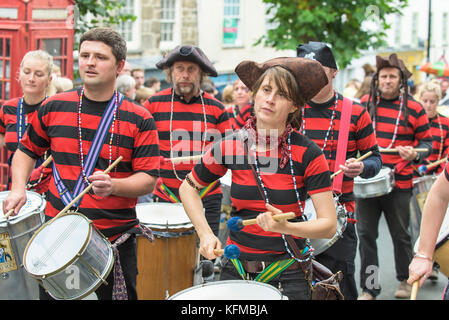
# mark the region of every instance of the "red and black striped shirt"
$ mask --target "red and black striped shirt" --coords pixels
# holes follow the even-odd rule
[[[20,107],[19,102],[21,98],[15,98],[5,102],[0,109],[0,134],[4,134],[5,138],[5,145],[8,150],[12,152],[16,151],[18,145],[17,124],[17,112]],[[26,123],[30,123],[31,119],[35,114],[42,101],[37,104],[33,105],[28,105],[22,98],[22,105],[23,111],[25,118]],[[25,133],[26,129],[22,134],[22,138]]]
[[[301,131],[305,134],[321,148],[328,162],[329,166],[331,172],[336,172],[341,168],[335,168],[338,145],[338,141],[342,108],[343,104],[343,96],[337,93],[337,105],[335,105],[335,96],[327,102],[322,104],[317,104],[310,102],[304,107],[304,116]],[[374,152],[366,161],[377,157],[380,164],[380,155],[370,116],[364,107],[352,100],[351,114],[346,159],[358,157],[358,152],[362,155],[370,151]],[[355,201],[353,191],[354,179],[343,175],[342,193],[339,199],[341,203],[345,203],[346,209],[350,212],[354,212],[355,208]],[[362,179],[372,177],[361,174]]]
[[[235,108],[235,112],[232,113],[233,119],[233,129],[236,130],[241,129],[245,124],[248,119],[253,113],[253,104],[251,103],[246,105],[241,108],[237,105],[233,108]]]
[[[202,93],[202,98],[199,96],[194,97],[188,102],[172,91],[172,88],[168,88],[157,93],[149,98],[144,105],[151,113],[155,121],[159,137],[160,151],[162,158],[168,159],[172,157],[170,152],[173,148],[173,157],[200,155],[211,144],[218,141],[227,133],[232,131],[230,120],[223,104],[206,92]],[[179,198],[179,188],[182,181],[178,180],[177,176],[182,180],[191,171],[195,164],[192,160],[175,164],[175,172],[171,161],[161,159],[160,172],[160,177],[163,184],[167,187]],[[209,191],[208,195],[221,194],[220,184],[218,183]],[[154,194],[165,200],[171,201],[159,188],[155,188]],[[170,136],[172,140],[172,146],[170,142]],[[173,106],[172,103],[172,94],[173,92]],[[204,114],[202,99],[204,103]]]
[[[241,137],[242,129],[224,138],[210,149],[192,171],[193,176],[199,183],[206,185],[225,175],[228,169],[232,170],[231,199],[233,208],[231,215],[240,217],[245,220],[255,218],[260,212],[266,212],[265,202],[258,190],[257,183],[248,162]],[[291,134],[291,153],[294,176],[302,207],[304,208],[307,193],[314,194],[331,190],[329,169],[325,157],[315,143],[294,130]],[[257,153],[258,163],[261,173],[261,178],[271,204],[284,212],[295,212],[297,216],[301,215],[292,177],[290,161],[284,168],[280,168],[280,152],[277,148],[271,151]],[[241,250],[240,258],[244,260],[259,260],[272,261],[289,257],[280,233],[266,232],[257,224],[246,226],[239,232],[230,231],[230,237],[227,244],[237,244]],[[294,237],[299,242],[300,238]]]
[[[40,157],[49,147],[54,162],[64,184],[70,191],[74,190],[75,184],[81,172],[79,139],[78,130],[78,110],[80,89],[75,89],[68,92],[57,94],[44,101],[32,121],[25,135],[19,145],[20,150],[34,158]],[[123,155],[123,159],[110,173],[111,178],[126,178],[137,172],[144,172],[152,176],[158,176],[159,162],[159,155],[158,138],[154,121],[149,112],[144,108],[137,105],[125,98],[119,107],[118,115],[114,127],[114,138],[111,146],[110,142],[112,124],[109,130],[94,169],[103,171],[109,166],[110,154],[110,146],[112,151],[112,161]],[[79,212],[91,219],[96,227],[112,240],[124,232],[136,226],[138,222],[135,209],[137,198],[128,198],[116,196],[101,198],[90,192],[83,196],[79,206]],[[83,97],[81,120],[83,154],[85,160],[103,113],[109,101],[101,102],[96,102]],[[52,175],[50,182],[45,213],[49,217],[55,217],[65,206],[61,200]]]
[[[432,163],[441,159],[448,155],[449,147],[449,119],[439,115],[437,115],[433,118],[429,119],[430,123],[430,130],[432,137],[433,144],[432,145],[432,152],[425,160],[424,164]],[[426,174],[438,173],[437,174],[442,172],[445,166],[445,162],[440,165],[426,170]]]
[[[423,143],[432,144],[430,131],[429,120],[422,106],[410,96],[408,98],[408,122],[406,126],[404,122],[404,112],[402,112],[397,131],[396,139],[392,148],[399,146],[416,146]],[[377,112],[377,121],[375,125],[376,138],[380,149],[388,147],[393,139],[397,120],[399,112],[400,101],[398,97],[390,100],[380,98],[376,108]],[[396,169],[394,173],[395,183],[395,187],[399,189],[413,189],[413,168],[410,161],[403,160],[399,154],[383,153],[382,158],[383,165],[394,169],[398,164],[405,165],[400,171]],[[367,103],[368,94],[361,99],[361,103]]]

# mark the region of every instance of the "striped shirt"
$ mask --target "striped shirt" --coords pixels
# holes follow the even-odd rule
[[[248,162],[240,135],[244,131],[243,129],[231,135],[227,136],[221,141],[217,143],[204,155],[202,159],[194,168],[192,172],[194,178],[203,186],[225,175],[228,169],[232,170],[231,198],[232,208],[231,216],[238,216],[245,220],[255,218],[260,212],[266,212],[265,202],[258,190],[257,183]],[[307,193],[314,194],[331,190],[329,171],[325,157],[315,143],[293,130],[291,134],[291,152],[294,176],[302,207],[304,208]],[[267,152],[257,152],[258,163],[261,173],[261,178],[268,195],[269,203],[284,212],[294,212],[297,216],[301,215],[292,177],[290,161],[284,168],[280,168],[280,151],[276,148]],[[236,244],[241,249],[240,258],[244,260],[257,260],[272,261],[290,257],[286,251],[281,234],[264,231],[258,224],[246,226],[240,231],[230,231],[229,244]],[[300,238],[294,237],[300,247]]]
[[[404,126],[404,114],[402,111],[397,130],[396,140],[391,148],[399,146],[416,146],[419,144],[425,144],[432,145],[429,122],[428,118],[422,106],[409,95],[407,108],[409,112],[408,119],[408,125]],[[380,98],[377,108],[377,122],[375,126],[377,141],[380,149],[388,147],[393,139],[397,120],[399,113],[399,107],[400,103],[399,98],[389,100]],[[395,183],[395,187],[399,189],[413,189],[413,168],[410,161],[403,160],[399,154],[387,153],[382,153],[382,164],[393,169],[400,164],[401,170],[396,168],[394,173]],[[368,96],[365,96],[361,99],[361,103],[366,103]]]
[[[223,104],[206,92],[203,93],[202,98],[198,95],[187,102],[169,88],[157,93],[149,98],[144,105],[151,113],[155,121],[159,137],[160,149],[161,156],[165,159],[161,161],[160,170],[160,181],[179,198],[179,188],[182,181],[195,165],[195,161],[188,161],[174,164],[167,159],[177,157],[199,155],[203,153],[209,145],[221,139],[227,132],[231,132],[231,122]],[[168,201],[172,201],[158,186],[154,191],[155,195]],[[218,183],[209,191],[208,195],[221,194],[220,184]],[[173,106],[172,102],[172,92],[173,94]],[[204,103],[204,114],[202,99]]]
[[[253,113],[253,104],[251,103],[246,105],[241,108],[238,108],[238,111],[234,119],[234,130],[237,130],[243,127],[248,119]]]
[[[40,156],[50,147],[54,163],[66,187],[72,192],[76,182],[81,173],[78,119],[78,111],[80,88],[67,92],[57,94],[44,101],[19,145],[19,149],[35,159]],[[122,161],[108,174],[113,178],[126,178],[137,172],[143,172],[152,176],[158,176],[159,162],[158,138],[154,121],[150,114],[145,108],[136,105],[129,100],[125,98],[119,107],[119,111],[114,126],[113,141],[110,145],[112,125],[109,130],[94,169],[104,171],[109,165],[109,160],[113,161],[123,155]],[[83,196],[78,211],[93,221],[94,225],[106,236],[112,240],[116,238],[122,233],[136,226],[138,222],[135,209],[137,198],[127,198],[113,195],[102,199],[91,192]],[[81,120],[82,143],[84,160],[86,157],[104,111],[110,101],[96,102],[83,97]],[[61,200],[52,175],[50,183],[45,211],[46,216],[54,218],[65,206]]]
[[[340,170],[340,168],[335,168],[338,145],[338,141],[342,108],[343,104],[343,96],[337,93],[337,105],[335,105],[335,96],[330,100],[322,104],[317,104],[310,102],[304,107],[304,116],[301,131],[305,134],[321,148],[328,162],[331,173]],[[359,157],[358,152],[362,155],[370,151],[374,152],[371,156],[364,160],[365,169],[368,169],[369,164],[373,159],[377,158],[377,165],[375,170],[365,170],[361,175],[362,178],[369,178],[375,175],[380,170],[381,156],[378,149],[377,143],[372,124],[371,118],[365,108],[356,102],[352,102],[351,114],[347,148],[346,159]],[[338,200],[345,205],[346,209],[350,212],[354,212],[355,208],[355,202],[353,191],[354,179],[343,175],[342,193]]]
[[[18,118],[17,116],[18,108],[20,109],[20,98],[15,98],[5,102],[0,109],[0,134],[4,134],[5,138],[5,145],[8,150],[12,152],[16,151],[18,144],[18,139],[17,128]],[[28,105],[22,98],[23,106],[23,113],[25,116],[25,123],[29,123],[40,105],[41,105],[42,101],[37,104],[33,105]],[[20,134],[24,135],[26,130],[25,130]]]
[[[431,163],[441,159],[448,155],[449,147],[449,119],[443,116],[437,115],[433,118],[429,119],[430,123],[430,130],[433,142],[432,147],[432,152],[425,160],[425,164]],[[431,168],[426,171],[426,174],[430,174],[435,173],[440,174],[443,170],[446,163],[442,163],[441,165]]]

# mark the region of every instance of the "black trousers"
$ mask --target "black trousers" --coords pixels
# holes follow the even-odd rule
[[[369,292],[371,295],[376,296],[380,294],[381,290],[378,274],[379,261],[376,241],[379,235],[378,228],[379,222],[382,212],[384,214],[393,243],[395,264],[396,277],[398,281],[408,280],[408,268],[413,256],[411,238],[409,232],[410,210],[410,202],[412,194],[412,190],[403,190],[394,188],[389,194],[375,198],[361,199],[356,199],[356,217],[358,221],[356,225],[360,244],[359,249],[361,262],[360,279],[360,285],[363,291]],[[383,233],[381,236],[386,237]]]
[[[125,280],[129,300],[137,300],[136,282],[138,270],[137,269],[137,260],[136,237],[134,233],[126,241],[117,247],[119,252],[120,262]],[[95,292],[99,300],[112,300],[112,294],[114,281],[113,268],[106,279],[107,285],[101,284]],[[44,289],[43,287],[39,286],[39,296],[40,300],[54,300]]]
[[[340,284],[340,290],[342,291],[345,300],[356,300],[358,296],[357,287],[355,279],[355,260],[357,249],[357,237],[355,227],[355,225],[351,223],[347,223],[346,229],[343,233],[341,238],[336,241],[330,248],[315,257],[316,260],[328,268],[334,273],[341,271],[343,274],[343,278]]]

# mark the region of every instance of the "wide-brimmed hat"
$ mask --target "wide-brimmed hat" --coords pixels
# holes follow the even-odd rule
[[[323,66],[335,69],[338,69],[333,53],[330,47],[324,43],[320,42],[311,41],[306,44],[301,44],[297,46],[297,57],[302,57],[311,59],[320,62]]]
[[[377,72],[378,72],[383,68],[390,67],[397,68],[402,71],[407,80],[409,78],[413,75],[412,74],[406,67],[403,61],[404,60],[398,59],[398,58],[396,53],[392,53],[388,58],[384,58],[380,56],[376,56],[376,64]]]
[[[195,46],[189,45],[176,46],[172,51],[171,51],[160,61],[156,64],[157,68],[162,69],[168,68],[172,66],[174,62],[179,61],[187,61],[192,62],[198,64],[202,71],[208,75],[214,77],[218,75],[215,68],[207,57],[201,49]]]
[[[300,91],[299,101],[308,102],[329,82],[323,68],[320,63],[314,60],[304,58],[292,57],[280,57],[278,58],[271,59],[263,63],[259,63],[247,60],[240,62],[235,69],[236,73],[242,81],[250,90],[254,91],[253,86],[262,74],[268,69],[272,67],[279,66],[284,68],[292,73],[298,84]]]

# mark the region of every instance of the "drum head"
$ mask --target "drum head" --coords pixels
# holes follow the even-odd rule
[[[15,220],[19,220],[24,217],[37,212],[40,212],[43,205],[44,205],[44,201],[41,195],[37,193],[28,191],[26,192],[27,198],[26,202],[17,215],[13,216],[9,216],[9,221],[12,222]],[[9,193],[9,191],[0,192],[0,203],[2,203],[5,199]],[[0,209],[0,223],[6,221],[1,204]]]
[[[228,169],[228,170],[224,176],[219,179],[221,184],[226,185],[224,186],[230,187],[232,183],[232,171]]]
[[[77,255],[83,248],[90,235],[90,223],[85,217],[79,214],[68,214],[52,219],[41,227],[32,238],[28,244],[24,256],[24,266],[27,271],[33,275],[38,276],[47,275],[58,271],[66,267]]]
[[[210,282],[183,290],[170,297],[169,300],[249,300],[282,300],[282,295],[279,290],[272,286],[264,283],[246,280],[228,280],[226,281],[222,281]]]
[[[193,226],[188,216],[184,210],[183,205],[179,203],[156,203],[141,203],[137,204],[136,209],[137,213],[137,217],[141,223],[151,228],[161,229],[170,228],[174,229],[183,227],[188,228],[193,227]]]

